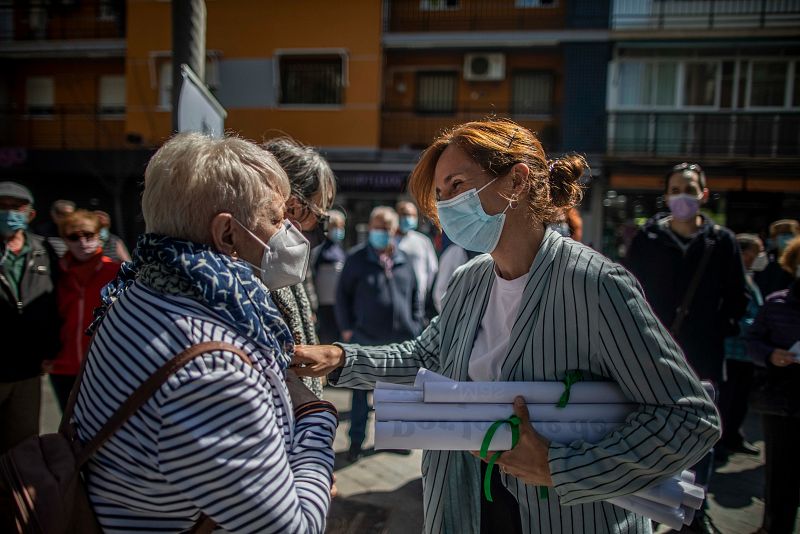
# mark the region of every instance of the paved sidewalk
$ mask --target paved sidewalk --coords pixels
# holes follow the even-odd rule
[[[328,534],[404,534],[421,532],[423,523],[422,512],[422,487],[420,477],[421,451],[414,451],[408,456],[372,450],[372,412],[369,420],[365,457],[350,466],[346,460],[350,402],[350,391],[326,387],[325,396],[339,408],[341,420],[335,443],[337,487],[340,495],[334,500],[329,518]],[[724,534],[749,534],[760,528],[763,506],[763,454],[758,457],[734,454],[727,463],[718,467],[712,480],[709,497],[710,516]],[[56,430],[61,415],[47,380],[43,382],[42,432],[51,432]],[[751,441],[763,449],[760,425],[758,417],[750,416],[745,429]],[[657,532],[663,534],[673,531],[661,527]]]

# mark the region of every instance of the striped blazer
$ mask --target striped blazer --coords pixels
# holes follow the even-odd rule
[[[615,381],[639,408],[626,419],[625,425],[595,445],[579,441],[568,444],[552,443],[549,450],[549,465],[555,489],[548,499],[539,499],[535,488],[501,473],[502,482],[518,501],[523,531],[533,533],[651,533],[651,521],[609,504],[602,499],[634,493],[696,463],[719,437],[718,413],[672,337],[654,316],[635,278],[624,269],[588,247],[548,230],[532,265],[501,369],[500,381],[562,381],[567,370],[577,370],[594,379]],[[455,272],[444,299],[442,312],[416,340],[376,348],[345,344],[346,362],[334,384],[370,390],[377,379],[411,384],[418,368],[425,367],[459,381],[468,381],[468,361],[494,282],[494,263],[489,255],[481,255]],[[424,451],[422,465],[426,533],[477,533],[480,529],[480,462],[466,451]]]
[[[335,414],[316,403],[305,404],[295,413],[275,354],[241,334],[211,311],[193,300],[159,294],[137,281],[109,309],[94,338],[80,387],[74,417],[79,439],[88,442],[136,387],[168,360],[190,346],[207,341],[223,341],[243,349],[253,361],[252,368],[229,351],[215,351],[196,358],[179,370],[104,444],[88,463],[87,481],[89,497],[104,533],[150,532],[171,533],[188,531],[202,512],[211,517],[222,531],[248,533],[322,533],[325,529],[334,460],[332,444],[337,423]]]

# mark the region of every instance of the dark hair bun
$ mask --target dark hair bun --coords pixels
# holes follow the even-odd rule
[[[583,189],[580,179],[590,169],[585,158],[578,154],[568,154],[560,158],[549,161],[549,171],[550,197],[555,207],[567,209],[579,204],[583,196]]]

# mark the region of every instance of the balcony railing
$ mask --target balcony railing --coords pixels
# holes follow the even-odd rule
[[[49,110],[42,108],[38,109],[35,114],[22,114],[18,111],[8,110],[0,110],[0,145],[24,147],[34,149],[108,149],[125,147],[125,115],[117,113],[104,113],[92,107],[78,106],[68,106]]]
[[[743,157],[800,157],[800,113],[672,113],[618,112],[608,114],[608,127],[607,154],[613,156],[682,156]]]
[[[470,121],[484,119],[490,116],[511,118],[518,123],[534,132],[538,135],[546,150],[554,150],[558,141],[558,126],[554,118],[558,115],[516,115],[509,112],[495,109],[471,110],[462,110],[443,115],[423,114],[407,109],[384,109],[382,113],[381,136],[381,147],[392,149],[425,149],[441,131],[459,124]]]
[[[0,41],[57,40],[90,39],[117,39],[125,37],[125,0],[88,0],[70,3],[60,3],[41,0],[32,0],[25,2],[16,2],[12,5],[0,5]]]
[[[661,29],[740,29],[794,27],[800,26],[800,0],[614,0],[611,18],[611,28],[619,30]]]
[[[524,3],[517,0],[501,0],[490,2],[479,0],[461,0],[456,7],[436,9],[424,9],[422,0],[390,0],[386,15],[385,30],[389,32],[468,31],[497,31],[541,29],[556,29],[564,26],[564,13],[559,1],[544,1],[533,7],[521,7]]]

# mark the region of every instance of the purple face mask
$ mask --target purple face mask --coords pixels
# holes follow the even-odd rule
[[[700,199],[694,196],[686,194],[679,194],[675,195],[670,195],[668,199],[668,205],[675,219],[685,221],[691,220],[699,212],[700,204]]]

